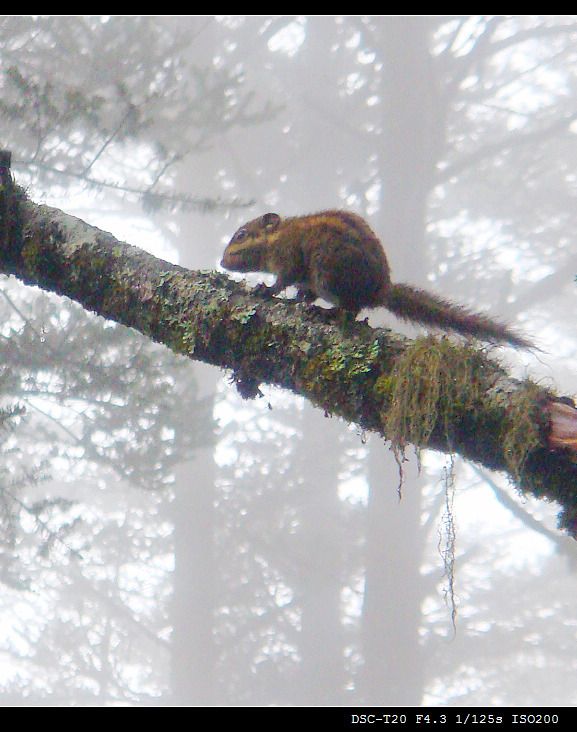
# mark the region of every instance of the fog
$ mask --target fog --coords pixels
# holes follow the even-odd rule
[[[399,464],[386,441],[314,408],[299,396],[263,385],[258,398],[244,401],[227,373],[189,361],[64,299],[3,276],[0,285],[0,384],[2,388],[0,619],[0,698],[5,705],[419,706],[571,706],[577,703],[575,542],[557,528],[558,507],[520,495],[504,476],[450,455],[406,449],[400,490]],[[537,354],[507,347],[489,349],[516,376],[528,375],[567,394],[575,392],[577,329],[575,323],[577,152],[577,16],[0,16],[0,148],[12,151],[12,173],[34,201],[56,206],[159,256],[193,269],[216,269],[230,236],[246,221],[271,210],[287,217],[342,207],[366,218],[383,243],[395,281],[421,286],[509,323],[539,344]],[[362,312],[369,322],[413,337],[425,331],[378,309]],[[234,276],[252,284],[272,278],[249,274]]]

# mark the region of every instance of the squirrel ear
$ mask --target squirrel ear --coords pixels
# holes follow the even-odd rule
[[[263,224],[266,229],[275,230],[279,226],[281,219],[279,215],[275,213],[268,213],[262,216],[262,220]]]

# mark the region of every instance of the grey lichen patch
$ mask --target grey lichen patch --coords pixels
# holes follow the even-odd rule
[[[295,351],[301,355],[302,367],[296,377],[299,391],[306,393],[313,403],[322,408],[328,413],[332,413],[335,408],[345,418],[354,419],[355,410],[362,408],[362,395],[366,381],[373,370],[378,370],[377,363],[380,357],[380,348],[378,343],[359,339],[343,340],[337,329],[327,328],[326,340],[321,347],[308,340],[296,339],[294,343]]]
[[[234,307],[231,311],[230,316],[232,320],[235,320],[243,324],[245,324],[254,316],[257,311],[257,307],[254,305],[248,305],[245,307]]]

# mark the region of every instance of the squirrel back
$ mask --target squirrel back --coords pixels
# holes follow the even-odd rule
[[[336,306],[357,315],[361,309],[383,306],[401,318],[426,325],[439,327],[490,342],[506,342],[519,347],[532,348],[533,344],[504,325],[484,315],[474,313],[462,306],[442,299],[426,291],[408,285],[391,283],[389,265],[380,241],[364,219],[348,211],[329,210],[313,214],[283,219],[275,213],[268,213],[249,222],[237,230],[224,252],[221,264],[226,269],[242,272],[265,272],[277,275],[277,283],[272,289],[276,294],[290,285],[296,285],[301,296],[310,301],[320,297]]]

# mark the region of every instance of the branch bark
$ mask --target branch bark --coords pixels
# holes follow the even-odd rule
[[[303,303],[272,298],[262,287],[251,290],[215,271],[193,271],[165,262],[59,210],[34,204],[5,177],[0,189],[0,271],[79,302],[85,308],[134,329],[184,355],[231,371],[242,396],[256,397],[261,383],[276,385],[303,396],[322,409],[391,440],[399,456],[407,444],[460,454],[492,469],[504,471],[521,490],[562,504],[561,525],[577,537],[577,467],[565,450],[552,450],[548,441],[550,428],[547,406],[559,397],[529,380],[515,381],[483,350],[444,338],[425,337],[411,342],[384,329],[373,329],[365,322],[343,323],[340,314]]]

